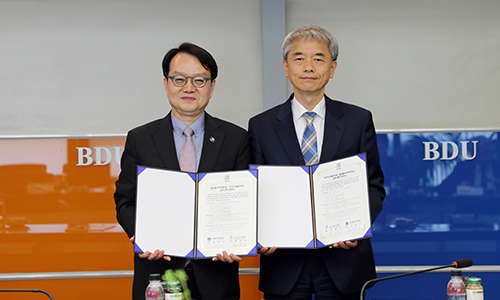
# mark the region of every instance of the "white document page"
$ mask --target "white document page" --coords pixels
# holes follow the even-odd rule
[[[199,181],[198,230],[198,256],[212,257],[224,250],[229,254],[233,253],[239,256],[252,254],[257,255],[256,247],[257,241],[257,184],[256,171],[250,171],[246,170],[205,174]]]
[[[317,237],[320,243],[324,245],[330,245],[340,241],[355,240],[371,236],[371,223],[370,216],[366,164],[364,160],[358,156],[354,156],[348,158],[319,165],[313,174],[314,191],[314,195],[316,211],[316,226]],[[370,236],[366,236],[368,232]]]
[[[308,172],[299,166],[264,166],[258,166],[259,177],[258,220],[258,240],[260,246],[269,247],[274,246],[288,248],[304,248],[313,240],[313,231],[310,182]]]
[[[136,246],[144,252],[148,251],[153,252],[157,249],[166,251],[164,255],[186,257],[193,251],[194,239],[193,235],[194,226],[195,183],[188,173],[147,168],[138,176],[137,197],[136,227],[135,240]]]

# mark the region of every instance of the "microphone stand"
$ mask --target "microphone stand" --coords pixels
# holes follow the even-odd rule
[[[451,267],[456,268],[456,264],[454,263],[449,265],[436,267],[428,269],[421,270],[408,273],[400,274],[387,277],[380,278],[376,278],[366,281],[361,290],[360,299],[360,300],[364,300],[364,292],[367,285],[371,283],[390,279],[407,276],[436,270]]]
[[[25,292],[42,293],[46,295],[52,300],[53,300],[52,296],[47,292],[43,290],[35,289],[29,289],[31,290],[25,289],[0,289],[0,292]]]

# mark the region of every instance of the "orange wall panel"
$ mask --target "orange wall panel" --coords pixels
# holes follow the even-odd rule
[[[119,161],[126,138],[44,138],[22,139],[0,139],[0,273],[22,273],[133,270],[133,247],[116,220],[113,195],[115,182],[120,171]],[[132,278],[105,278],[87,279],[67,279],[0,281],[0,289],[46,289],[56,299],[130,299]],[[242,299],[262,299],[262,293],[257,290],[258,275],[240,275]],[[48,299],[45,295],[36,294],[0,293],[0,299]],[[258,268],[258,257],[245,257],[239,268]],[[67,297],[71,294],[79,297]]]

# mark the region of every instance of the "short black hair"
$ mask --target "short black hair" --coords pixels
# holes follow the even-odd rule
[[[195,56],[206,70],[210,71],[210,75],[212,80],[216,78],[218,74],[218,67],[216,61],[210,53],[204,49],[194,44],[185,42],[186,43],[181,44],[178,48],[174,48],[168,51],[163,60],[162,65],[164,77],[167,78],[169,73],[170,67],[170,63],[174,56],[175,56],[179,53],[186,53]]]

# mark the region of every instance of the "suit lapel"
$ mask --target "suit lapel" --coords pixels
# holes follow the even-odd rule
[[[173,135],[173,131],[171,117],[171,111],[154,130],[151,134],[159,154],[164,165],[165,169],[174,170],[180,170],[176,152],[175,144]]]
[[[336,154],[339,147],[340,141],[345,129],[345,124],[340,121],[340,119],[343,115],[343,113],[336,103],[325,95],[326,106],[326,110],[323,143],[321,152],[320,163],[328,162],[334,159]]]
[[[282,146],[292,165],[304,165],[304,160],[301,152],[300,145],[298,141],[294,123],[293,118],[291,107],[291,101],[293,98],[293,93],[288,100],[282,105],[277,115],[274,125],[275,132]]]
[[[225,134],[220,128],[220,124],[216,122],[216,120],[207,113],[205,111],[205,129],[203,145],[202,151],[201,158],[198,170],[200,172],[208,172],[214,170],[215,165],[220,153],[222,150],[222,146],[225,138]]]

